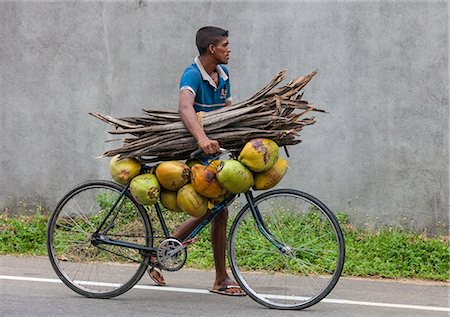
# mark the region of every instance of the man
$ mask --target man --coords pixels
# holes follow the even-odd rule
[[[200,123],[196,113],[201,111],[208,112],[222,107],[231,105],[230,85],[228,71],[223,65],[228,63],[230,51],[227,31],[220,28],[210,26],[199,29],[196,36],[196,45],[200,55],[195,58],[195,62],[185,70],[180,82],[179,111],[182,121],[195,139],[199,148],[208,156],[220,151],[219,141],[208,138]],[[246,294],[228,275],[226,271],[226,227],[228,216],[228,210],[224,209],[211,223],[211,236],[215,265],[216,277],[211,292],[226,295],[241,296]],[[208,214],[203,217],[197,218],[191,217],[174,233],[174,237],[182,241]],[[153,280],[160,285],[165,285],[161,272],[154,269],[149,272]]]

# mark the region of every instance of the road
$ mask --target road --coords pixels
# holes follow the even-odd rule
[[[408,281],[394,281],[363,279],[342,278],[329,296],[317,305],[302,311],[278,311],[265,308],[247,297],[233,297],[216,295],[206,291],[212,284],[214,274],[210,271],[199,271],[187,269],[172,273],[166,272],[165,276],[169,285],[164,287],[156,287],[146,275],[135,288],[120,296],[110,300],[87,299],[76,294],[59,281],[46,257],[30,257],[0,256],[0,315],[12,317],[17,316],[128,316],[181,316],[186,317],[215,316],[219,315],[264,317],[269,316],[337,316],[353,317],[388,316],[392,317],[401,316],[409,317],[420,316],[450,316],[449,291],[450,283],[440,282]]]

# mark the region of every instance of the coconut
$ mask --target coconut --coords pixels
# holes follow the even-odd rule
[[[184,185],[190,182],[190,168],[185,164],[181,162],[175,161],[167,161],[158,165],[155,172],[159,182],[161,186],[168,190],[176,191]]]
[[[202,164],[200,160],[196,159],[189,159],[187,160],[186,160],[185,164],[191,168],[195,165],[198,164]]]
[[[212,198],[208,200],[209,206],[208,204],[210,210],[211,209],[216,205],[220,204],[221,203],[231,195],[228,191],[225,190],[225,193],[217,198]]]
[[[135,177],[131,180],[130,187],[131,194],[135,198],[137,202],[143,205],[150,205],[154,204],[158,201],[160,193],[160,186],[156,177],[154,174],[142,174]]]
[[[227,191],[221,186],[217,180],[216,175],[216,168],[212,165],[203,166],[205,165],[196,164],[191,169],[191,182],[196,191],[203,196],[209,198],[217,198],[222,195]]]
[[[253,188],[257,190],[266,190],[271,188],[278,184],[286,173],[288,166],[287,160],[283,159],[284,158],[279,157],[275,164],[272,167],[272,168],[264,172],[254,174],[254,184]]]
[[[113,180],[122,185],[126,186],[135,176],[139,175],[141,169],[141,165],[136,159],[132,158],[127,158],[119,159],[120,155],[115,155],[110,161],[110,172]]]
[[[223,187],[230,192],[236,194],[246,192],[254,183],[253,175],[246,167],[239,162],[235,160],[225,160],[220,163],[217,169],[217,173],[216,175],[217,179],[222,186]]]
[[[178,206],[177,201],[177,192],[165,190],[162,190],[160,194],[160,199],[163,206],[167,209],[176,212],[182,212],[182,209]]]
[[[209,166],[213,166],[216,170],[218,166],[219,166],[221,162],[220,160],[208,160],[208,162]]]
[[[251,170],[255,172],[261,172],[269,170],[273,166],[277,160],[278,156],[278,145],[273,141],[269,139],[261,138],[256,138],[258,139],[253,139],[246,143],[244,147],[241,151],[238,158],[239,161]]]
[[[178,190],[177,197],[177,203],[180,208],[185,212],[194,217],[201,217],[205,215],[207,211],[208,207],[208,199],[202,196],[196,192],[192,184],[187,184]]]

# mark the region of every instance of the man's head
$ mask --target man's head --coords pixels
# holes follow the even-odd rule
[[[217,55],[224,55],[225,52],[221,52],[226,50],[226,60],[220,60],[221,63],[227,63],[229,51],[228,46],[228,31],[217,27],[209,26],[200,28],[197,32],[196,37],[196,45],[198,49],[200,55],[204,55],[208,53],[208,52],[212,54],[217,53]],[[225,58],[221,56],[216,56],[220,59]]]

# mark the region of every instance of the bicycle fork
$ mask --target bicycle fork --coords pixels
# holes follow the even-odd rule
[[[258,208],[254,203],[254,199],[253,195],[251,191],[248,191],[244,193],[255,220],[258,228],[261,233],[271,244],[277,248],[280,253],[285,254],[290,253],[290,248],[274,236],[267,227],[264,221]]]

